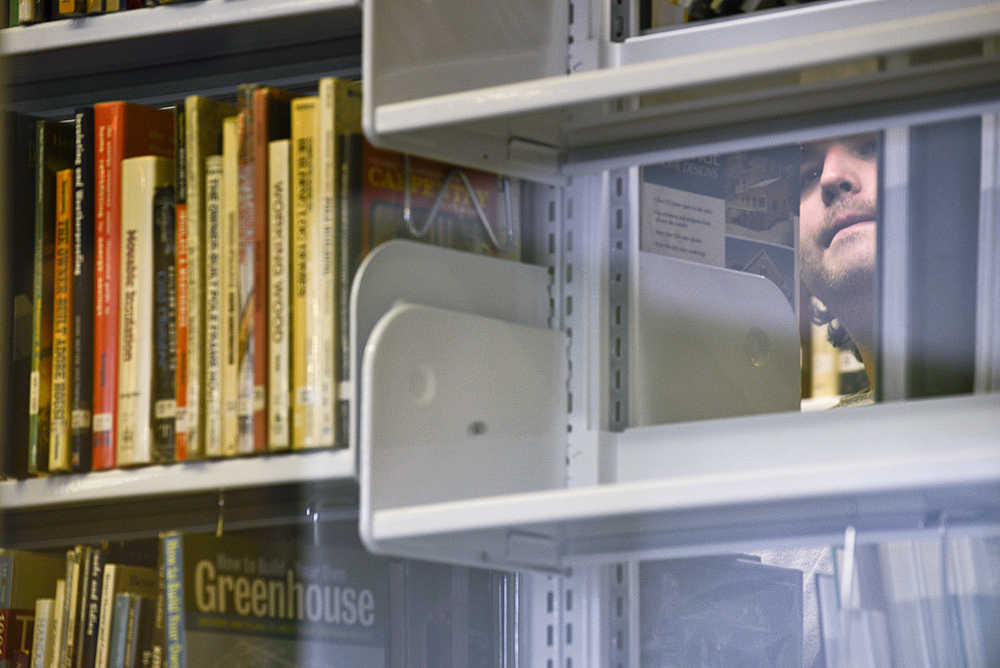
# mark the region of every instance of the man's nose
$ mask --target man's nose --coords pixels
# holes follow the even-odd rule
[[[846,194],[859,192],[860,186],[860,178],[857,161],[847,148],[839,145],[835,145],[830,147],[825,157],[820,182],[824,204],[830,206],[841,197]]]

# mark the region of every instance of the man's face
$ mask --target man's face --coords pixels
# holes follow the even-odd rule
[[[874,272],[876,242],[878,137],[875,133],[803,145],[800,167],[800,249],[802,278],[811,292],[827,304],[865,292],[871,293]]]

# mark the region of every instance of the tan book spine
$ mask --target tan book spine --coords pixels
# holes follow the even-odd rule
[[[56,173],[56,196],[53,325],[50,446],[49,451],[49,470],[67,472],[71,470],[71,413],[70,390],[72,383],[72,360],[71,347],[73,335],[72,319],[73,264],[72,260],[73,192],[73,169],[64,169]]]
[[[186,404],[187,448],[188,458],[198,458],[206,455],[207,442],[205,437],[207,368],[204,353],[207,346],[205,328],[206,320],[207,242],[206,238],[208,205],[206,159],[221,152],[222,119],[237,113],[236,106],[193,94],[185,99],[185,126],[187,157],[185,166],[187,177],[187,219],[188,279],[187,283],[188,315],[187,400]]]
[[[205,261],[205,339],[203,355],[204,363],[204,406],[203,413],[204,445],[204,457],[222,457],[222,358],[221,354],[222,332],[222,287],[221,283],[222,265],[221,243],[222,239],[221,211],[222,203],[223,159],[221,155],[212,155],[205,158],[205,197],[206,205],[204,249]]]

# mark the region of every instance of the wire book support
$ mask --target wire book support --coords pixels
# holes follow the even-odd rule
[[[422,238],[427,234],[437,217],[439,210],[449,186],[456,176],[460,178],[470,198],[480,222],[483,226],[492,244],[500,250],[507,250],[514,238],[511,208],[510,179],[505,176],[499,176],[504,197],[505,238],[503,242],[499,240],[483,207],[464,169],[457,167],[450,168],[439,190],[432,207],[425,220],[418,225],[414,220],[411,203],[412,197],[412,168],[409,154],[404,154],[404,196],[403,219],[409,233],[416,238]]]

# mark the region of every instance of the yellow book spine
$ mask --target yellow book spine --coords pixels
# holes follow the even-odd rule
[[[292,418],[293,436],[292,443],[294,450],[316,446],[314,430],[315,379],[316,373],[313,322],[311,318],[310,271],[311,267],[309,247],[316,224],[315,189],[314,181],[316,153],[318,98],[313,96],[293,99],[291,112],[293,249],[292,272]]]

